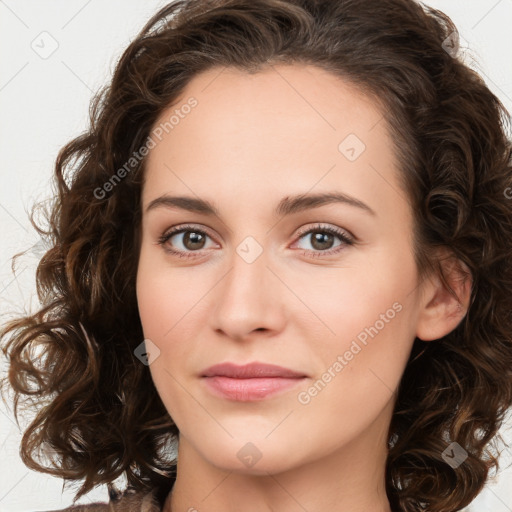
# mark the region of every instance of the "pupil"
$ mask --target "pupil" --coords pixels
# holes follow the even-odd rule
[[[194,244],[199,244],[200,248],[201,246],[201,241],[202,235],[199,233],[191,232],[187,232],[185,235],[185,244],[187,244],[187,242],[191,242],[193,247],[190,248],[195,248],[197,249],[199,247],[194,247]],[[202,242],[204,243],[204,239]]]
[[[333,235],[326,233],[315,233],[313,239],[313,246],[317,249],[324,249],[329,248],[330,244],[329,242],[332,242],[332,239]],[[319,244],[321,246],[316,246]]]

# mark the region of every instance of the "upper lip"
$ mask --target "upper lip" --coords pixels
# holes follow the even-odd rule
[[[202,373],[202,377],[224,376],[226,377],[244,379],[242,378],[261,378],[270,377],[295,378],[306,377],[304,373],[297,372],[287,368],[271,364],[267,364],[255,362],[241,366],[228,362],[213,365]]]

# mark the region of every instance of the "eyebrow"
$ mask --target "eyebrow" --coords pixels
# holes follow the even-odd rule
[[[376,217],[376,212],[368,205],[356,198],[341,192],[324,192],[326,193],[307,194],[303,194],[292,196],[288,196],[282,199],[275,209],[276,216],[284,216],[325,205],[336,203],[340,203],[359,208]],[[202,214],[210,216],[220,216],[218,210],[214,204],[207,200],[188,196],[178,196],[162,195],[149,203],[146,209],[146,213],[159,207],[176,208],[182,209],[190,212]]]

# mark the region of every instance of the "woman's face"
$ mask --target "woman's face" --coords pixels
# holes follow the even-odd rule
[[[336,454],[354,455],[352,462],[384,452],[395,394],[417,332],[420,292],[412,245],[412,214],[404,192],[399,188],[393,142],[377,105],[351,85],[316,67],[281,65],[253,75],[236,70],[215,68],[196,77],[154,127],[142,197],[143,210],[142,237],[137,283],[139,311],[150,355],[152,379],[167,409],[180,431],[180,441],[195,458],[220,468],[258,474],[280,471]],[[203,376],[211,366],[228,362],[241,366],[254,362],[281,366],[297,373],[287,378],[260,373],[261,378],[233,378],[213,370],[210,377]],[[169,236],[162,246],[157,242],[173,228],[184,230]],[[217,211],[213,215],[205,203]]]

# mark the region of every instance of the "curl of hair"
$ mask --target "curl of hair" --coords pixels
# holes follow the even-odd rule
[[[512,399],[512,202],[511,145],[506,133],[509,114],[477,73],[445,51],[443,44],[449,37],[456,48],[459,39],[454,25],[445,14],[410,0],[187,0],[170,3],[153,16],[120,58],[110,85],[94,96],[90,111],[90,129],[61,148],[55,164],[56,195],[45,231],[30,221],[51,246],[37,265],[36,280],[41,310],[8,322],[0,333],[9,365],[7,380],[14,392],[16,419],[20,397],[41,409],[24,433],[20,453],[26,466],[73,481],[84,480],[75,500],[93,488],[124,476],[131,490],[170,489],[175,479],[175,460],[164,458],[170,442],[175,443],[179,432],[155,390],[148,368],[133,353],[143,339],[135,291],[141,224],[141,196],[145,158],[138,158],[159,115],[182,96],[183,90],[194,76],[211,68],[233,67],[252,74],[276,64],[312,64],[351,82],[379,103],[396,147],[401,183],[414,213],[414,254],[421,277],[435,271],[449,288],[434,249],[445,246],[470,270],[472,279],[470,306],[463,321],[443,339],[427,343],[416,338],[399,388],[389,434],[386,486],[392,508],[406,512],[458,510],[473,501],[498,461],[491,449]],[[443,461],[442,452],[454,441],[467,451],[467,459],[455,469]],[[37,451],[59,456],[47,467],[36,460]]]

